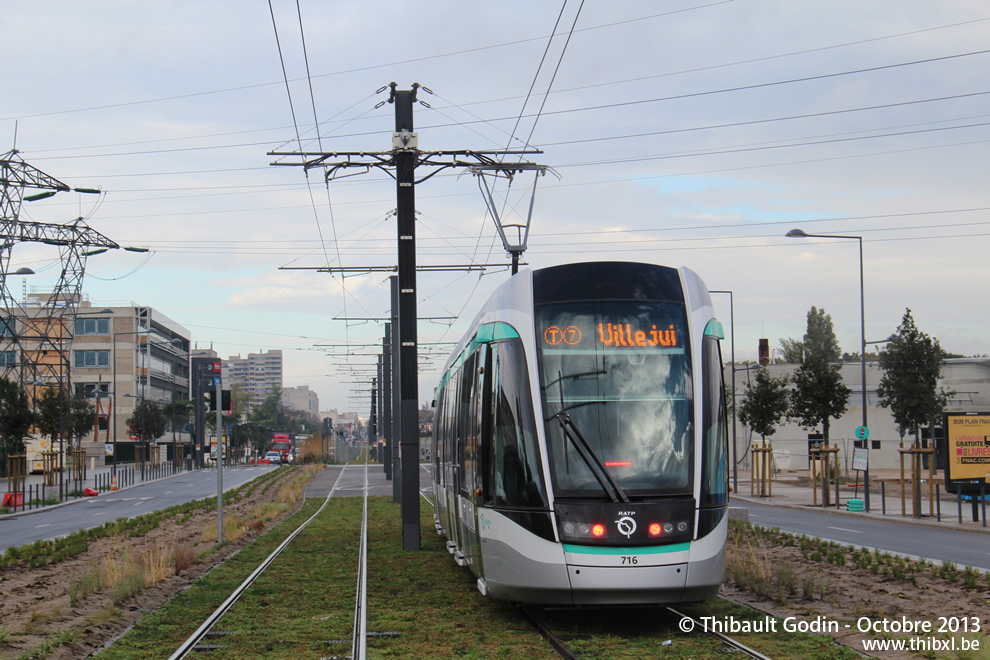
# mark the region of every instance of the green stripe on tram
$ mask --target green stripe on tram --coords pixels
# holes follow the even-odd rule
[[[563,544],[563,548],[565,552],[580,554],[599,555],[633,555],[664,554],[676,552],[687,551],[690,546],[690,542],[683,542],[674,544],[659,546],[633,547],[602,547],[567,544]]]

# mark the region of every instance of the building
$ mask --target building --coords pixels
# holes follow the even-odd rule
[[[118,462],[133,462],[134,444],[126,421],[142,399],[162,404],[189,399],[189,331],[154,308],[135,304],[100,307],[83,300],[52,316],[44,307],[46,296],[32,296],[5,322],[12,341],[4,346],[4,354],[13,353],[15,358],[6,362],[7,377],[15,377],[24,384],[32,401],[38,396],[43,388],[64,385],[71,394],[84,396],[92,401],[100,418],[92,440],[82,442],[88,464],[112,463],[111,451],[115,451]]]
[[[943,364],[941,386],[946,392],[953,392],[945,412],[990,412],[990,357],[948,359]],[[879,405],[877,390],[883,374],[878,362],[867,361],[866,378],[867,408],[866,413],[871,469],[899,469],[901,439],[890,410]],[[851,391],[844,415],[830,421],[830,444],[839,447],[839,466],[850,471],[856,429],[863,425],[862,370],[860,362],[842,363],[840,374],[844,383]],[[777,469],[805,470],[809,467],[809,447],[820,440],[820,429],[806,430],[798,423],[785,420],[778,426],[774,435],[767,439],[772,442]],[[766,367],[775,378],[789,376],[798,368],[796,364],[777,363],[764,367],[754,364],[735,365],[735,399],[740,402],[745,395],[754,370]],[[738,470],[748,470],[750,465],[747,448],[760,441],[759,436],[751,437],[750,430],[737,421],[735,433],[739,456]],[[725,381],[727,392],[732,388],[733,364],[725,366]],[[922,431],[922,445],[928,447],[930,430],[925,427]],[[935,420],[936,439],[942,437],[941,427],[944,420]],[[904,437],[904,447],[910,447],[914,437]]]
[[[290,387],[282,388],[281,402],[286,408],[307,413],[318,423],[321,419],[319,409],[319,402],[318,395],[314,392],[310,390],[308,386],[304,385],[296,387]]]
[[[242,358],[238,355],[232,356],[223,361],[222,370],[222,381],[226,389],[230,389],[235,385],[240,385],[241,389],[249,394],[249,400],[246,412],[250,412],[254,406],[264,401],[274,387],[282,388],[283,376],[283,359],[281,350],[271,350],[263,353],[249,353],[246,358]]]

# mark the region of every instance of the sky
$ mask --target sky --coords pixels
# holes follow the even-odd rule
[[[980,0],[836,0],[824,3],[759,0],[640,2],[270,1],[51,2],[5,3],[0,22],[0,153],[15,148],[26,163],[73,187],[100,188],[101,195],[65,193],[21,207],[21,220],[50,223],[84,222],[122,246],[148,247],[149,253],[113,251],[87,258],[84,292],[94,306],[148,304],[190,330],[195,344],[226,356],[278,349],[284,352],[284,386],[316,390],[322,408],[367,414],[371,369],[389,309],[388,272],[319,273],[319,268],[396,265],[395,182],[378,168],[326,182],[323,169],[303,169],[299,156],[273,156],[270,152],[388,152],[395,120],[386,87],[420,85],[414,119],[421,151],[529,149],[524,159],[552,169],[491,183],[503,222],[524,222],[536,185],[525,268],[585,260],[639,261],[692,268],[714,292],[714,303],[739,361],[756,359],[759,339],[802,338],[812,305],[830,314],[843,351],[860,351],[860,240],[785,238],[788,229],[861,238],[866,341],[880,341],[894,332],[909,307],[917,325],[950,352],[966,356],[990,354],[990,266],[990,187],[986,182],[990,151],[990,7]],[[491,291],[508,277],[508,262],[475,175],[446,168],[416,186],[418,264],[487,265],[482,271],[420,272],[418,280],[421,403],[431,400],[450,343],[458,340]],[[50,291],[59,277],[56,247],[27,243],[14,246],[8,272],[30,266],[36,275],[7,278],[10,291]]]

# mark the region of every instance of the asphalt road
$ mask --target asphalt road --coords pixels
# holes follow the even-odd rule
[[[128,518],[191,501],[217,495],[217,473],[213,470],[198,470],[151,482],[136,485],[117,492],[105,492],[96,497],[84,498],[59,506],[43,509],[17,516],[0,517],[0,551],[12,546],[24,545],[42,539],[52,539],[82,529],[89,529],[120,518]],[[223,469],[223,488],[225,492],[237,487],[267,471],[278,467],[262,465]]]
[[[732,505],[747,509],[752,523],[765,527],[778,527],[783,531],[827,539],[862,547],[875,548],[912,557],[950,561],[960,567],[969,566],[990,571],[990,535],[982,533],[856,516],[775,506],[734,499]]]

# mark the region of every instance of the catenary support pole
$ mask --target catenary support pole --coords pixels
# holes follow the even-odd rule
[[[401,510],[403,550],[420,550],[420,536],[418,478],[419,464],[417,333],[417,302],[415,236],[415,173],[418,157],[414,134],[413,111],[418,85],[413,84],[413,90],[397,90],[393,85],[392,98],[395,108],[395,135],[396,139],[395,157],[397,193],[398,282],[399,292],[400,434],[402,461],[402,495]]]
[[[402,474],[401,470],[400,425],[400,407],[401,403],[399,378],[401,369],[399,361],[398,300],[398,276],[390,276],[392,331],[391,335],[392,361],[392,401],[392,466],[393,488],[393,503],[401,503],[401,488]]]
[[[382,348],[383,352],[382,373],[381,381],[382,385],[382,393],[381,406],[383,414],[382,425],[382,431],[385,438],[385,445],[383,461],[386,480],[392,480],[392,458],[394,438],[392,431],[392,384],[391,367],[392,357],[391,344],[392,340],[391,323],[386,321]]]
[[[222,469],[224,457],[222,412],[222,386],[221,379],[218,375],[215,379],[216,413],[216,429],[217,447],[216,456],[217,478],[217,504],[218,526],[218,543],[224,543],[223,530],[223,488]]]

